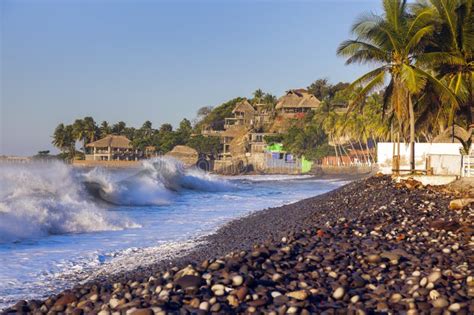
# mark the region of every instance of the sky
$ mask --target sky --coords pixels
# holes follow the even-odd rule
[[[223,0],[219,1],[99,0],[0,0],[0,155],[32,155],[41,149],[56,152],[51,144],[53,129],[60,123],[70,124],[77,118],[91,116],[99,123],[104,120],[114,123],[121,120],[134,127],[139,127],[149,119],[157,129],[162,123],[169,122],[176,126],[183,117],[193,120],[199,107],[218,105],[237,96],[251,97],[253,91],[259,88],[280,97],[288,89],[306,87],[319,78],[327,78],[330,82],[351,81],[368,69],[363,66],[346,66],[343,58],[336,56],[337,46],[344,40],[350,38],[350,26],[364,12],[376,12],[380,7],[379,0],[273,1]]]

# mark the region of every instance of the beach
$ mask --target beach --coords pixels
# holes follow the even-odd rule
[[[159,263],[105,277],[70,289],[41,301],[20,301],[4,312],[35,312],[39,313],[60,312],[75,314],[91,313],[110,314],[116,312],[130,314],[166,314],[246,313],[301,314],[321,313],[328,314],[401,312],[413,314],[450,312],[464,314],[473,313],[474,284],[472,262],[473,208],[468,206],[458,210],[448,209],[451,199],[462,197],[463,193],[442,187],[422,187],[419,183],[412,181],[395,184],[389,177],[376,176],[354,182],[325,194],[280,207],[264,210],[230,222],[202,240],[200,244],[176,258],[167,259]]]

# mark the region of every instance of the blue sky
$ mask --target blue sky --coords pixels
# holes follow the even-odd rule
[[[75,118],[91,116],[97,121],[107,120],[112,123],[121,120],[132,126],[139,127],[147,119],[157,127],[166,121],[175,125],[184,117],[193,119],[198,108],[209,105],[214,106],[237,96],[249,96],[258,87],[279,96],[287,89],[305,87],[318,78],[324,77],[333,82],[353,80],[367,68],[356,66],[344,66],[344,59],[336,57],[336,48],[341,41],[350,37],[350,26],[361,13],[380,9],[380,1],[174,1],[135,1],[89,0],[23,1],[1,0],[0,4],[1,62],[0,154],[31,155],[39,150],[52,149],[51,135],[58,122],[72,123]]]

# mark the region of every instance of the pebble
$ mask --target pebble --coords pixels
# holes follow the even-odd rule
[[[359,295],[356,295],[352,296],[350,300],[351,302],[351,303],[355,304],[356,303],[360,300],[360,296]]]
[[[199,306],[199,309],[204,311],[208,311],[209,309],[209,303],[205,301],[203,302],[201,302]]]
[[[286,295],[292,298],[299,300],[306,300],[308,298],[308,294],[306,290],[298,290],[300,291],[295,291],[287,293]]]
[[[431,273],[428,277],[428,281],[434,284],[439,280],[442,276],[441,272],[437,271],[435,271]]]
[[[459,312],[461,309],[461,305],[458,303],[454,303],[450,305],[449,304],[448,310],[452,312]]]
[[[242,284],[244,280],[242,276],[238,275],[232,278],[232,282],[234,286],[238,286],[242,285]]]
[[[87,283],[42,301],[20,301],[9,309],[19,313],[122,314],[195,314],[215,313],[294,314],[352,314],[397,313],[415,314],[471,313],[469,302],[474,298],[474,279],[467,248],[474,243],[472,218],[469,214],[474,204],[461,211],[450,211],[447,206],[452,193],[443,192],[443,187],[426,188],[410,179],[409,189],[405,182],[394,184],[389,177],[382,176],[367,179],[323,196],[299,202],[297,208],[293,205],[272,209],[272,216],[256,213],[256,218],[262,215],[266,220],[252,218],[229,224],[209,239],[211,245],[205,247],[206,260],[185,262],[184,267],[163,266],[163,270],[152,267],[111,278],[109,282]],[[195,256],[200,257],[201,248]]]
[[[441,297],[440,298],[434,299],[432,302],[433,307],[438,308],[444,308],[448,306],[449,304],[449,303],[445,298]]]
[[[390,298],[390,302],[395,303],[397,303],[401,301],[403,297],[402,296],[402,295],[398,293],[394,293]]]
[[[333,296],[333,298],[337,300],[342,299],[343,295],[344,297],[345,291],[343,287],[338,287],[334,292],[332,296]]]

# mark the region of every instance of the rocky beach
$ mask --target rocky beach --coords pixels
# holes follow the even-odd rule
[[[371,314],[375,313],[436,314],[451,313],[471,315],[474,311],[474,276],[473,272],[474,252],[473,204],[466,201],[472,192],[453,187],[425,187],[413,180],[397,183],[387,176],[376,176],[356,181],[326,194],[281,207],[264,210],[231,222],[200,241],[198,246],[174,259],[150,264],[139,269],[102,278],[73,288],[45,300],[20,301],[3,313],[130,314],[204,314],[210,313],[287,314]]]

